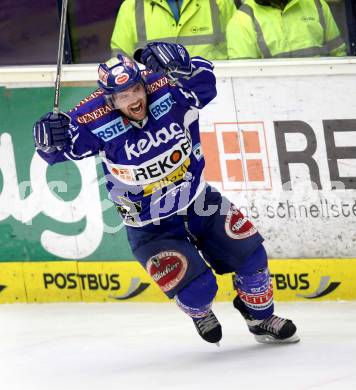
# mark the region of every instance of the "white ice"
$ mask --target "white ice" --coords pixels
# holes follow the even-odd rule
[[[276,313],[292,319],[297,324],[301,342],[293,345],[259,345],[249,333],[243,320],[230,303],[214,303],[214,311],[223,326],[223,337],[220,348],[205,342],[198,336],[191,320],[178,310],[174,303],[150,304],[141,303],[0,305],[0,389],[5,390],[101,390],[200,389],[204,390],[305,389],[356,389],[356,302],[305,302],[299,303],[276,303]]]

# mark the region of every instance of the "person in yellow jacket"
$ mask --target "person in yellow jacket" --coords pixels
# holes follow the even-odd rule
[[[243,58],[273,58],[327,56],[346,56],[346,47],[327,3],[323,0],[246,0],[236,12],[228,24],[227,33],[228,57],[232,59]]]
[[[191,56],[200,56],[210,60],[227,59],[226,34],[226,25],[236,10],[234,0],[125,0],[119,10],[111,40],[111,48],[114,56],[119,52],[132,57],[135,49],[143,47],[146,43],[157,40],[166,42],[183,44]]]

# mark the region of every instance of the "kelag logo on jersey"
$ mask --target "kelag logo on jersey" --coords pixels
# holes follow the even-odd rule
[[[168,127],[164,127],[159,130],[153,131],[145,131],[145,136],[134,143],[129,144],[129,140],[126,140],[124,148],[126,153],[127,159],[130,160],[133,158],[139,158],[143,155],[147,153],[153,148],[158,148],[162,143],[165,144],[174,139],[178,140],[188,137],[190,140],[191,138],[189,131],[181,128],[179,124],[173,122]],[[188,136],[185,132],[189,133],[189,138]]]
[[[189,157],[192,151],[192,143],[191,136],[188,130],[183,134],[184,138],[181,138],[179,142],[165,152],[160,154],[149,160],[145,161],[139,165],[121,165],[114,164],[108,160],[104,160],[106,165],[111,173],[121,181],[128,184],[146,185],[163,179],[168,182],[174,182],[183,178],[190,164],[190,159]],[[151,146],[146,140],[147,147]],[[177,170],[180,166],[182,169]]]
[[[128,122],[125,124],[122,117],[119,117],[108,123],[92,131],[93,133],[94,134],[106,142],[111,140],[123,134],[127,131],[132,128],[131,124]]]
[[[172,97],[171,93],[167,93],[159,99],[150,105],[149,104],[149,109],[151,113],[155,119],[158,119],[169,112],[171,108],[174,103],[173,97]]]

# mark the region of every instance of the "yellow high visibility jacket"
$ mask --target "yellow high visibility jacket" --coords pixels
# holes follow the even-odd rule
[[[260,6],[253,0],[246,0],[229,22],[227,32],[228,58],[232,59],[241,58],[272,58],[326,56],[346,56],[346,46],[328,6],[324,0],[290,0],[283,10],[270,6]]]
[[[227,24],[236,10],[234,0],[184,0],[182,4],[180,18],[177,23],[166,0],[125,0],[119,10],[111,40],[111,48],[114,54],[119,51],[131,56],[136,48],[142,47],[147,43],[153,41],[161,41],[184,44],[191,56],[201,56],[209,60],[222,59],[227,59],[227,51],[225,34]]]

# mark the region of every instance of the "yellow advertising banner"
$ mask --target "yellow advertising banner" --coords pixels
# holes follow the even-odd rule
[[[80,286],[82,294],[82,300],[85,302],[115,301],[152,302],[160,302],[168,300],[154,281],[150,277],[142,266],[136,262],[78,262],[78,273],[80,280]]]
[[[0,303],[7,303],[26,302],[27,299],[26,294],[25,285],[23,275],[23,263],[15,262],[11,262],[9,263],[0,263]]]
[[[270,269],[273,281],[276,300],[282,301],[329,300],[356,300],[356,259],[280,259],[270,261]]]
[[[77,262],[73,261],[52,261],[48,262],[23,262],[23,277],[26,288],[27,296],[27,302],[29,303],[62,302],[76,302],[81,301],[81,291],[78,287],[77,278]],[[3,266],[0,263],[0,268]]]
[[[0,303],[26,302],[30,303],[41,302],[122,302],[126,301],[135,302],[163,302],[169,300],[139,263],[130,261],[86,262],[65,261],[55,262],[0,263]],[[295,301],[356,300],[356,259],[281,259],[269,261],[274,290],[275,301]],[[231,301],[235,295],[232,274],[217,276],[219,290],[216,297],[216,301]]]

